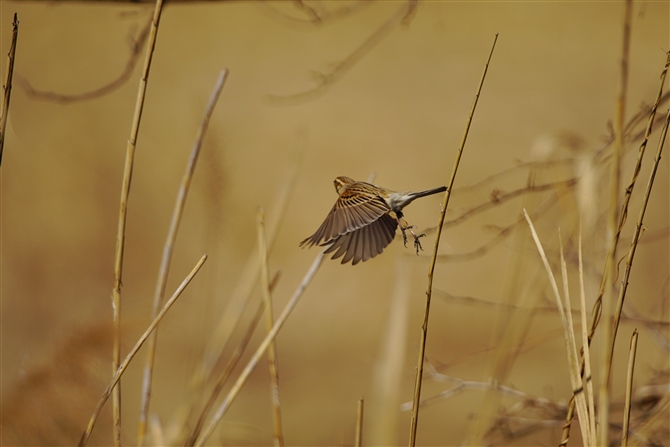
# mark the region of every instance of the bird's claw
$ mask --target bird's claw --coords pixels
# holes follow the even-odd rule
[[[406,230],[410,232],[414,239],[414,247],[418,256],[419,251],[424,251],[420,242],[420,238],[427,236],[424,234],[416,235],[411,229],[416,227],[412,225],[406,226],[401,225],[400,228],[402,233],[404,246],[407,248],[407,243],[408,239],[406,234]]]
[[[406,230],[409,230],[412,235],[414,236],[415,240],[415,247],[417,242],[416,241],[417,237],[411,229],[416,227],[412,225],[409,226],[400,226],[401,232],[402,232],[403,242],[406,249],[407,247],[407,243],[408,239],[406,235]],[[424,236],[426,235],[421,235]]]
[[[419,250],[423,251],[423,249],[420,242],[420,238],[426,236],[426,234],[421,234],[419,235],[414,235],[414,248],[415,246],[417,257],[419,254]]]

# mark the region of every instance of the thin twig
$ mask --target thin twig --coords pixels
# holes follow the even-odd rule
[[[131,361],[149,336],[158,325],[165,315],[194,277],[207,259],[206,253],[200,259],[193,269],[182,282],[171,297],[165,304],[147,329],[134,346],[116,371],[107,389],[105,390],[90,419],[88,425],[81,438],[79,443],[79,447],[85,446],[93,429],[102,408],[119,381]]]
[[[614,351],[614,346],[625,297],[629,282],[630,274],[634,257],[643,226],[644,217],[650,196],[656,174],[660,161],[662,152],[670,123],[670,109],[666,117],[666,121],[660,136],[658,148],[647,185],[639,214],[627,259],[625,271],[623,276],[616,307],[612,331],[612,339],[609,352],[609,371],[608,378],[611,373],[611,362]]]
[[[318,81],[317,85],[314,87],[302,92],[288,95],[268,95],[268,99],[272,104],[281,105],[292,105],[315,99],[322,96],[367,54],[399,25],[407,22],[408,18],[414,14],[418,0],[405,0],[405,3],[379,28],[348,56],[338,64],[328,73],[313,72]]]
[[[8,116],[12,84],[16,49],[18,37],[18,27],[19,23],[17,13],[14,13],[14,16],[12,24],[13,28],[12,33],[12,40],[10,45],[10,49],[8,53],[8,69],[6,79],[4,86],[3,105],[2,111],[0,114],[0,165],[1,167],[6,131],[6,125]]]
[[[452,376],[440,373],[429,363],[427,372],[432,379],[441,382],[454,384],[453,387],[421,401],[421,407],[423,407],[435,404],[443,400],[447,400],[467,390],[496,391],[504,395],[534,407],[538,407],[549,409],[552,413],[557,412],[562,413],[567,409],[564,404],[557,403],[545,398],[533,396],[517,389],[503,385],[496,380],[492,379],[486,382],[465,380]],[[401,405],[401,411],[411,410],[412,402],[406,402]]]
[[[485,300],[477,297],[469,296],[458,296],[442,290],[436,289],[433,295],[437,294],[441,299],[450,300],[461,303],[484,307],[515,310],[517,309],[529,312],[533,315],[547,313],[557,313],[558,309],[554,306],[548,305],[531,307],[506,303]],[[643,324],[651,329],[656,328],[664,328],[670,326],[670,322],[659,319],[651,319],[633,315],[626,315],[622,312],[621,321],[638,322]],[[580,310],[572,310],[573,314],[579,316]],[[584,326],[588,328],[588,323]]]
[[[195,169],[202,145],[213,111],[218,100],[228,75],[228,69],[223,69],[219,76],[206,108],[184,173],[181,182],[174,207],[169,229],[164,248],[153,300],[152,319],[156,315],[161,305],[164,296],[175,242]],[[144,444],[151,393],[153,371],[158,331],[152,334],[149,342],[144,373],[140,408],[137,445],[140,446]]]
[[[529,168],[534,169],[540,169],[551,168],[557,165],[572,165],[578,160],[574,157],[560,159],[541,161],[528,161],[518,160],[516,165],[493,174],[472,184],[458,187],[454,189],[454,192],[459,192],[475,190],[487,184],[500,177],[504,177],[509,174],[513,174],[520,170]],[[661,84],[659,94],[654,104],[651,108],[643,108],[627,121],[625,128],[625,135],[629,134],[633,129],[637,125],[646,117],[648,113],[652,113],[662,104],[666,103],[670,97],[670,93],[661,94],[662,92],[666,69],[661,78]],[[610,139],[603,144],[597,151],[595,157],[598,163],[602,163],[610,159],[608,156],[601,157],[599,154],[603,154],[611,145],[614,142]],[[646,129],[629,137],[630,141],[635,141],[640,138],[644,138],[650,131],[655,121],[653,118],[648,118],[648,125]]]
[[[273,309],[273,304],[270,283],[267,241],[265,235],[264,213],[261,207],[257,215],[257,226],[259,253],[261,268],[260,274],[263,298],[265,305],[265,318],[267,331],[270,332],[274,324]],[[276,342],[274,339],[270,344],[267,351],[269,372],[270,376],[270,391],[273,408],[274,436],[274,445],[278,447],[283,447],[284,443],[281,409],[279,394],[278,364],[276,350]]]
[[[652,129],[656,113],[660,102],[667,73],[670,66],[670,51],[666,55],[666,62],[660,78],[661,80],[656,100],[649,114],[648,124],[646,128],[643,140],[638,151],[638,156],[629,185],[626,189],[620,215],[618,233],[619,235],[627,219],[628,206],[637,178],[641,169],[642,160]]]
[[[477,248],[468,252],[449,254],[442,254],[437,257],[438,261],[451,262],[459,262],[468,261],[482,257],[488,253],[493,247],[506,239],[516,227],[525,221],[522,215],[513,223],[502,228],[494,237]],[[541,216],[559,201],[557,195],[552,195],[544,201],[541,205],[537,207],[532,217],[536,219]],[[448,225],[447,221],[444,226]]]
[[[610,176],[610,192],[607,225],[608,253],[609,266],[603,274],[606,278],[604,298],[602,302],[602,316],[604,320],[604,325],[602,329],[601,369],[601,378],[599,398],[599,428],[598,445],[608,445],[609,417],[609,405],[611,385],[609,379],[609,346],[612,341],[613,314],[612,309],[615,294],[613,282],[616,272],[616,258],[619,205],[620,165],[623,150],[624,138],[625,109],[628,84],[628,68],[632,14],[632,0],[627,0],[624,13],[623,42],[619,88],[614,124],[615,138],[612,154]]]
[[[317,256],[305,276],[281,314],[277,319],[272,329],[267,335],[256,351],[220,406],[198,441],[195,445],[202,446],[206,442],[235,399],[262,357],[270,344],[275,338],[303,294],[305,290],[317,272],[324,258],[323,251],[317,255]]]
[[[355,435],[355,444],[354,442],[355,447],[361,447],[362,445],[363,422],[364,416],[364,397],[359,397],[357,405],[357,419]]]
[[[114,265],[114,285],[112,293],[112,300],[114,327],[114,338],[112,360],[113,373],[118,370],[120,358],[120,325],[122,272],[125,243],[125,232],[129,193],[134,163],[134,157],[146,92],[149,73],[156,40],[162,7],[162,0],[157,0],[153,16],[152,23],[142,76],[139,85],[131,131],[127,144],[124,171],[121,194]],[[114,445],[118,447],[121,443],[121,384],[114,388],[113,403]]]
[[[443,223],[443,227],[446,228],[458,225],[477,214],[493,208],[500,204],[525,194],[536,193],[552,190],[559,188],[570,188],[577,184],[578,178],[574,177],[563,181],[546,183],[539,185],[530,185],[496,196],[494,200],[489,200],[473,207],[464,212],[460,215]],[[430,227],[423,231],[429,234],[437,229],[437,227]]]
[[[626,389],[624,411],[621,447],[627,447],[630,417],[634,370],[638,338],[638,330],[634,329],[631,337],[630,346],[629,359],[627,373]]]
[[[454,189],[454,192],[463,192],[476,190],[488,184],[501,177],[505,177],[522,169],[530,169],[534,170],[554,168],[557,165],[572,165],[576,162],[576,158],[572,157],[554,160],[534,161],[525,161],[517,160],[515,165],[497,172],[471,184],[458,187]]]
[[[197,439],[200,434],[207,415],[211,409],[235,367],[244,353],[249,342],[263,314],[264,306],[264,301],[260,301],[245,333],[232,354],[230,356],[227,364],[221,373],[214,388],[209,395],[209,397],[199,416],[194,428],[191,434],[184,445],[190,447],[194,446]],[[281,275],[279,270],[275,275],[270,285],[270,290],[274,289]]]
[[[293,0],[291,3],[300,11],[304,13],[308,18],[307,19],[291,16],[271,6],[275,2],[269,1],[263,1],[258,4],[266,7],[275,14],[284,19],[293,23],[303,23],[320,26],[333,21],[350,15],[368,5],[372,4],[371,0],[357,0],[356,2],[339,7],[331,11],[324,8],[317,9],[302,0]]]
[[[411,419],[409,446],[414,447],[416,443],[416,435],[418,423],[418,418],[423,372],[423,368],[430,310],[433,277],[439,245],[440,238],[448,204],[455,179],[467,138],[474,114],[497,40],[499,34],[496,34],[482,76],[466,125],[463,137],[457,154],[449,183],[444,197],[436,233],[433,254],[428,273],[428,285],[426,293],[426,300],[423,323],[421,329],[421,333],[418,358]]]
[[[67,104],[92,99],[98,98],[113,92],[123,86],[131,77],[135,69],[148,35],[152,22],[150,19],[140,31],[136,39],[133,39],[131,50],[122,73],[115,79],[108,83],[102,86],[89,91],[79,93],[71,94],[60,93],[46,90],[41,90],[35,89],[27,79],[20,77],[18,79],[21,86],[28,95],[37,99]]]

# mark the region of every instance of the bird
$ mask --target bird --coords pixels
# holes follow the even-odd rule
[[[447,187],[443,186],[419,192],[398,192],[365,182],[357,181],[345,176],[338,176],[333,182],[339,197],[324,221],[314,234],[303,240],[299,245],[304,248],[316,245],[327,246],[324,254],[334,253],[331,259],[336,259],[343,256],[342,265],[352,261],[352,265],[371,259],[380,254],[393,241],[398,225],[401,230],[405,247],[407,243],[406,230],[412,234],[417,254],[422,247],[419,239],[426,234],[416,235],[410,226],[404,220],[403,209],[416,199],[446,191]]]

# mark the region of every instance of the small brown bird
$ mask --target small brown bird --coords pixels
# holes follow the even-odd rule
[[[341,175],[334,180],[334,185],[339,197],[326,219],[315,233],[301,242],[300,247],[316,245],[329,246],[324,253],[334,253],[332,260],[344,255],[342,264],[352,261],[353,266],[361,261],[366,261],[380,254],[391,242],[395,235],[397,225],[401,229],[405,246],[407,242],[405,231],[408,230],[414,238],[414,243],[417,253],[422,249],[419,239],[426,234],[416,235],[403,219],[403,208],[418,198],[446,191],[445,186],[419,192],[397,192],[368,183],[356,181]]]

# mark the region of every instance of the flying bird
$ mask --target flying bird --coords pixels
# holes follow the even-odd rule
[[[334,185],[339,197],[324,221],[315,233],[301,242],[300,247],[309,247],[315,245],[328,246],[324,253],[328,254],[334,252],[332,260],[343,256],[342,265],[352,260],[352,265],[373,258],[382,252],[393,241],[398,225],[401,229],[405,246],[407,242],[406,230],[410,232],[414,238],[414,245],[418,253],[422,248],[419,239],[426,234],[416,235],[404,220],[402,210],[415,199],[447,191],[445,186],[418,192],[397,192],[368,183],[356,181],[348,177],[341,176],[334,179]]]

